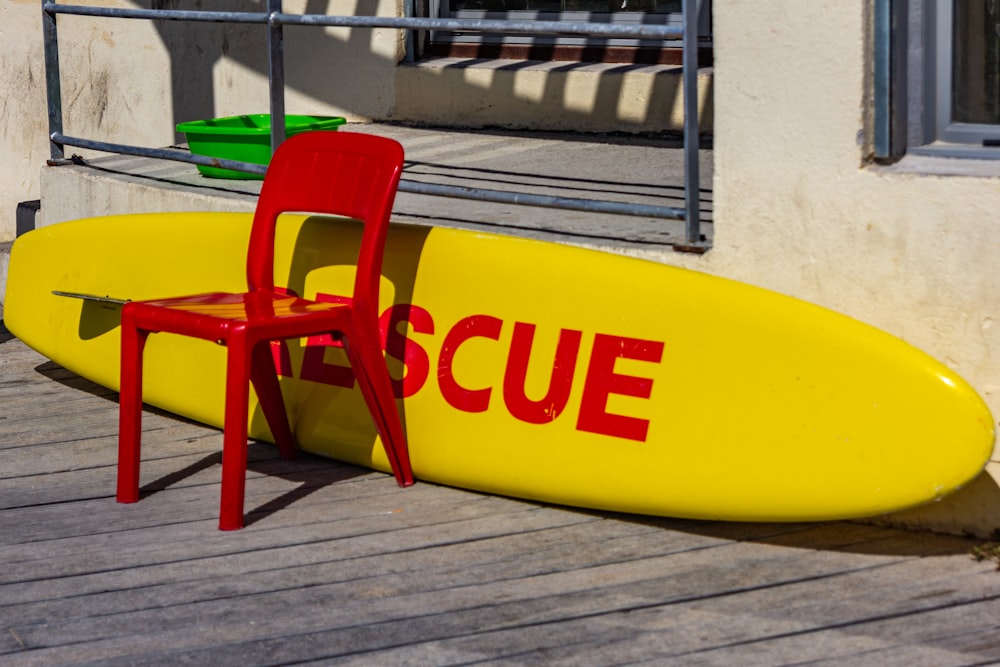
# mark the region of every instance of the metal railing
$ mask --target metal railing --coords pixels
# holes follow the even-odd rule
[[[111,143],[66,135],[63,130],[57,23],[57,14],[127,19],[263,24],[268,27],[268,56],[272,152],[285,139],[284,61],[283,25],[365,28],[392,28],[406,30],[408,46],[412,43],[412,30],[435,30],[554,35],[578,35],[614,38],[640,38],[660,40],[682,40],[683,67],[685,204],[683,208],[440,185],[401,180],[398,190],[419,194],[610,214],[681,220],[685,221],[685,242],[674,247],[701,253],[708,248],[701,236],[699,204],[700,185],[698,155],[699,141],[697,78],[698,17],[702,0],[683,0],[682,26],[527,20],[413,18],[409,9],[404,17],[343,16],[282,13],[282,0],[266,0],[266,12],[241,12],[135,9],[59,4],[54,0],[42,0],[51,164],[66,163],[64,147],[71,146],[108,152],[212,166],[256,174],[264,174],[267,166],[195,155],[185,151]],[[412,47],[407,47],[408,56],[412,57]]]

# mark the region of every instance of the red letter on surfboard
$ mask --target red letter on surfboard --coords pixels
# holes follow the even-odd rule
[[[608,413],[607,406],[609,395],[616,394],[641,398],[650,398],[653,379],[619,374],[614,373],[615,362],[620,358],[659,363],[662,357],[664,343],[660,342],[597,334],[595,339],[583,392],[577,426],[578,430],[644,442],[647,436],[649,420]]]
[[[271,351],[277,375],[287,377],[293,377],[290,356],[286,340],[279,340],[270,342]],[[296,291],[280,286],[275,286],[274,291],[278,294],[297,296]]]
[[[452,370],[454,357],[460,345],[471,338],[482,337],[498,341],[503,321],[495,317],[484,315],[473,315],[460,320],[447,334],[442,345],[438,366],[438,378],[442,395],[451,406],[462,411],[475,413],[487,411],[492,388],[487,388],[472,390],[460,386],[455,379]]]
[[[414,332],[430,334],[434,334],[434,324],[430,313],[421,307],[408,304],[395,304],[381,314],[380,325],[384,348],[387,354],[404,364],[403,378],[399,380],[392,378],[393,391],[397,397],[405,398],[413,395],[422,388],[429,375],[429,358],[427,352],[420,346],[407,337],[405,332],[399,332],[400,323],[411,325]]]
[[[343,348],[342,343],[333,340],[329,334],[308,336],[302,364],[301,379],[347,388],[353,388],[355,381],[353,370],[349,366],[327,363],[324,358],[327,347]],[[333,303],[350,303],[352,298],[344,296],[317,293],[315,301]]]
[[[540,401],[529,400],[525,394],[525,383],[536,325],[527,323],[515,322],[510,351],[504,376],[503,393],[505,403],[511,415],[524,422],[535,424],[547,423],[556,419],[566,406],[570,393],[582,336],[580,331],[562,329],[560,333],[547,392]]]

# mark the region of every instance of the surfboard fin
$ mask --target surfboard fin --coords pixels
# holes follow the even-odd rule
[[[105,304],[118,305],[123,305],[131,300],[127,299],[120,299],[107,296],[101,296],[83,293],[68,292],[53,290],[52,295],[81,299],[87,301]]]

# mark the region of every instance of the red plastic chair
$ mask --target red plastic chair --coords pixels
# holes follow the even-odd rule
[[[283,458],[294,458],[295,447],[270,350],[270,341],[328,333],[342,337],[351,364],[386,451],[397,483],[404,487],[414,484],[406,442],[380,343],[377,317],[380,272],[389,219],[403,162],[403,148],[391,139],[355,133],[306,132],[287,139],[277,150],[266,173],[252,225],[248,251],[247,272],[248,291],[241,293],[213,293],[128,303],[122,309],[119,459],[117,501],[127,503],[138,501],[142,400],[142,360],[148,333],[169,332],[219,342],[228,346],[223,446],[220,530],[242,528],[247,449],[249,383],[253,384],[266,419]],[[276,219],[283,212],[322,213],[357,219],[364,223],[353,296],[349,303],[319,303],[277,291],[272,277]]]

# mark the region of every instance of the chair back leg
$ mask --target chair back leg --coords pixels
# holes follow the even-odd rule
[[[399,486],[406,487],[413,485],[414,481],[407,445],[386,364],[377,343],[379,339],[377,332],[359,330],[357,322],[350,332],[346,332],[345,347],[362,393],[377,429],[394,475]]]
[[[270,341],[259,341],[253,347],[250,378],[269,428],[282,458],[290,460],[295,458],[296,447],[282,395],[279,382],[270,350]]]

